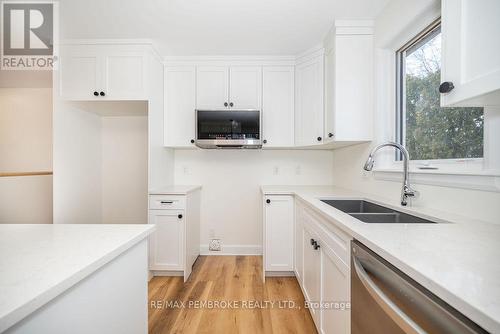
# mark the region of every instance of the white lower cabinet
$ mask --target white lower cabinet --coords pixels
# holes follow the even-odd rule
[[[350,242],[353,238],[335,226],[334,223],[316,211],[300,199],[296,199],[293,195],[277,195],[267,194],[263,197],[264,227],[264,273],[275,272],[293,272],[301,288],[309,310],[319,333],[326,334],[350,334]]]
[[[199,215],[200,195],[200,191],[195,191],[186,195],[150,195],[149,214],[149,224],[154,224],[156,229],[149,239],[149,270],[153,272],[153,275],[167,275],[176,274],[184,276],[184,281],[186,281],[191,273],[193,265],[200,253],[200,219]]]
[[[322,303],[320,333],[341,333],[345,334],[350,333],[350,270],[325,243],[321,248],[321,289],[320,298]]]
[[[266,196],[264,199],[264,252],[265,272],[293,272],[293,248],[294,206],[294,201],[293,196],[280,195],[274,196]]]
[[[314,305],[320,302],[321,284],[321,260],[319,248],[318,239],[305,225],[303,229],[303,289],[306,301],[311,303],[309,309],[317,328],[320,324],[320,308],[316,308]]]
[[[350,245],[351,237],[336,227],[333,222],[322,216],[300,200],[295,200],[294,205],[295,220],[294,225],[294,242],[293,246],[294,260],[294,273],[308,303],[309,310],[319,333],[326,334],[350,334],[350,328]]]
[[[155,270],[183,270],[184,261],[183,257],[184,239],[184,221],[183,217],[184,211],[168,210],[150,210],[149,223],[156,225],[156,230],[153,234],[150,240],[150,269]]]

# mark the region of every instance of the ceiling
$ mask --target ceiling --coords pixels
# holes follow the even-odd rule
[[[146,38],[155,40],[163,55],[294,55],[318,44],[331,26],[334,19],[374,19],[389,0],[141,0],[65,0],[60,2],[61,38]]]

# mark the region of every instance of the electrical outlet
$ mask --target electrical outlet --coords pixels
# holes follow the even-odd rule
[[[209,245],[209,251],[221,251],[221,240],[219,239],[211,239]]]
[[[183,166],[183,174],[185,175],[189,175],[190,173],[189,167],[187,166]]]
[[[274,175],[278,175],[279,173],[279,168],[280,167],[277,166],[273,167],[273,173]]]

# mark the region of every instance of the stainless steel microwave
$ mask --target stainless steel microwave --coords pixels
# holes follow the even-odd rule
[[[261,130],[261,110],[196,110],[196,146],[206,149],[222,149],[235,148],[257,149],[262,147]]]

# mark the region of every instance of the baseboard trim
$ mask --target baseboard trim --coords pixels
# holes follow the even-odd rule
[[[208,244],[204,244],[200,246],[200,254],[203,255],[262,255],[262,245],[221,245],[221,251],[209,251],[209,247]]]
[[[184,272],[182,271],[163,271],[155,270],[150,272],[153,274],[151,275],[156,276],[184,276]]]
[[[294,271],[266,271],[265,274],[266,277],[294,277],[296,276]]]

